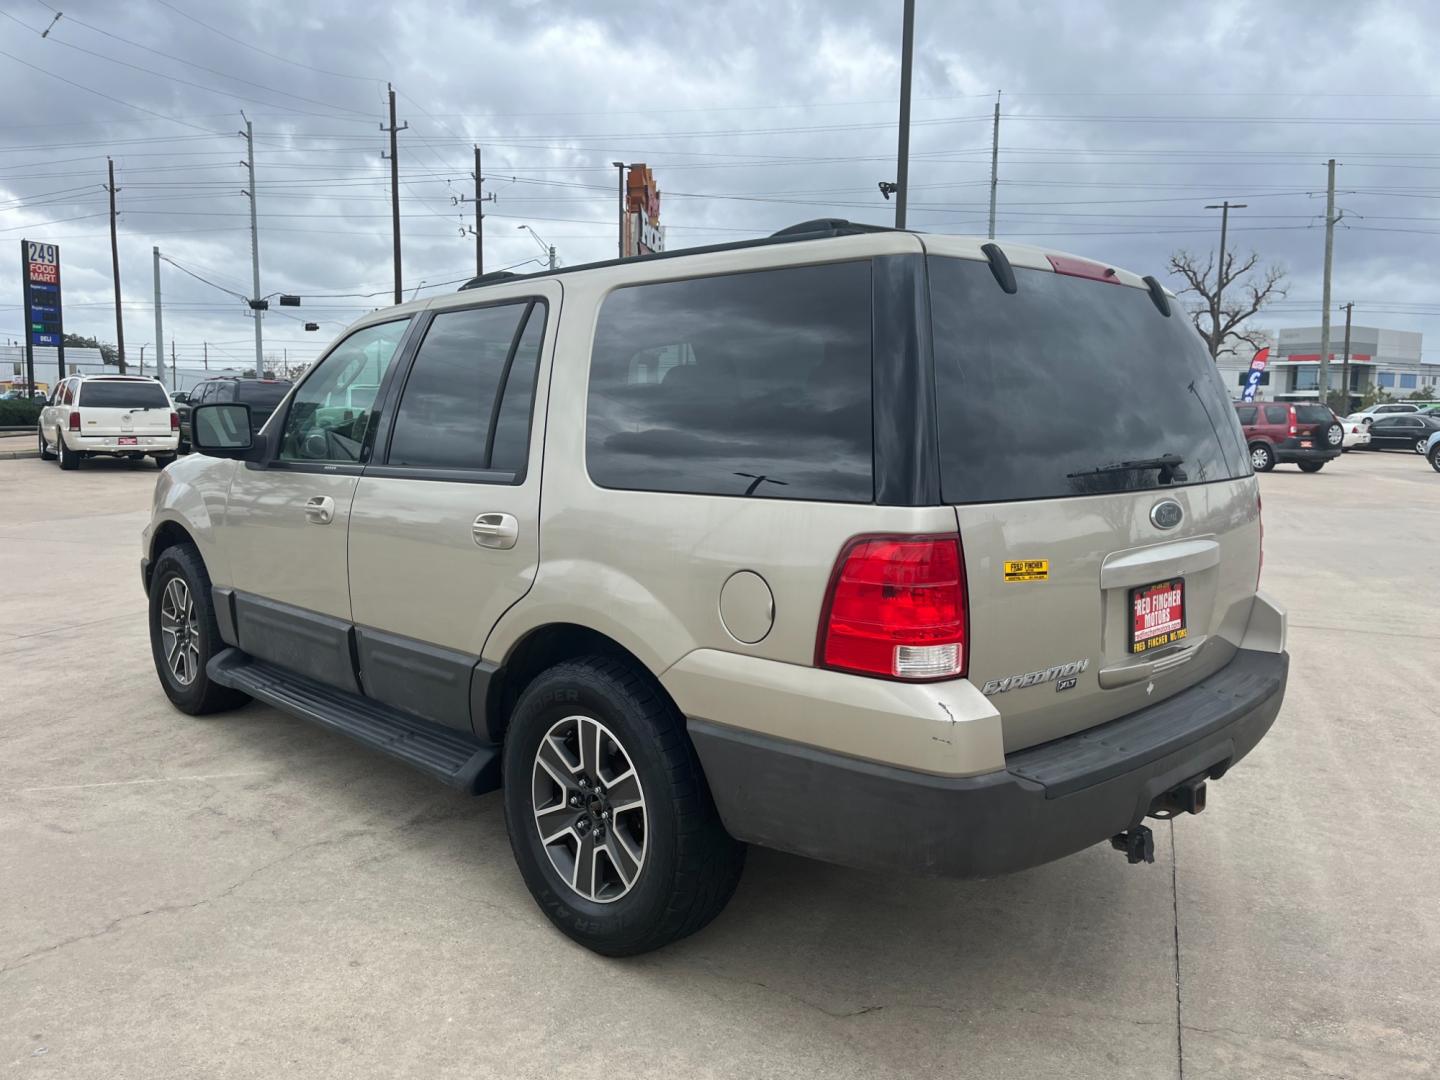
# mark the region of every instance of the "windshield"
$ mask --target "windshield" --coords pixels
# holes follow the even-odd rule
[[[1165,318],[1145,290],[1038,270],[1016,268],[1017,293],[1005,294],[984,261],[929,257],[942,491],[945,501],[959,504],[1050,498],[1230,480],[1250,474],[1242,431],[1223,383],[1200,338],[1177,304]]]
[[[81,406],[137,409],[144,408],[169,409],[170,402],[164,390],[158,383],[137,381],[97,381],[82,382],[77,404]]]
[[[290,388],[290,382],[274,382],[252,383],[240,382],[236,388],[236,401],[271,411],[278,405]]]

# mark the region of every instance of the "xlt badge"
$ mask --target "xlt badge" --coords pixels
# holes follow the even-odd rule
[[[987,681],[982,688],[982,693],[988,696],[1019,688],[1032,686],[1059,680],[1063,680],[1057,686],[1057,692],[1074,686],[1076,682],[1075,676],[1088,669],[1089,659],[1080,660],[1038,671],[1013,675],[1005,678]]]

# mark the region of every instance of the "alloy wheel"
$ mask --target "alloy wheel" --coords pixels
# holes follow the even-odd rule
[[[1252,467],[1257,471],[1263,471],[1268,463],[1269,457],[1269,452],[1263,448],[1257,447],[1251,451]]]
[[[166,661],[171,673],[182,687],[190,685],[198,675],[200,662],[199,629],[192,593],[183,578],[176,576],[166,581],[160,607],[160,628]]]
[[[537,834],[554,870],[570,889],[588,901],[610,904],[628,894],[641,876],[648,845],[648,820],[644,791],[630,754],[612,731],[593,717],[572,714],[553,724],[537,746],[532,773],[532,803]]]
[[[1423,455],[1425,452],[1428,438],[1421,438],[1416,440],[1415,447],[1416,453]]]

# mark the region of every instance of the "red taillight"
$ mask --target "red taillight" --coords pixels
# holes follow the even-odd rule
[[[72,410],[69,415],[68,420],[68,430],[74,432],[81,430],[80,415],[78,410]]]
[[[834,669],[899,679],[944,679],[965,674],[966,589],[959,538],[955,535],[937,536],[863,536],[850,542],[837,560],[822,615],[816,663]]]
[[[1296,411],[1292,405],[1289,409],[1289,434],[1292,436],[1296,435],[1298,430]]]
[[[177,412],[173,411],[170,414],[170,427],[171,431],[179,431],[180,425]]]

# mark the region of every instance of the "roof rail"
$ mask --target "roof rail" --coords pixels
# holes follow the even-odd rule
[[[510,270],[500,270],[484,274],[474,278],[462,285],[458,291],[463,291],[502,281],[516,278],[522,276]]]
[[[821,218],[798,223],[772,233],[770,237],[797,240],[893,231],[890,227],[851,222],[845,219],[833,218]]]

